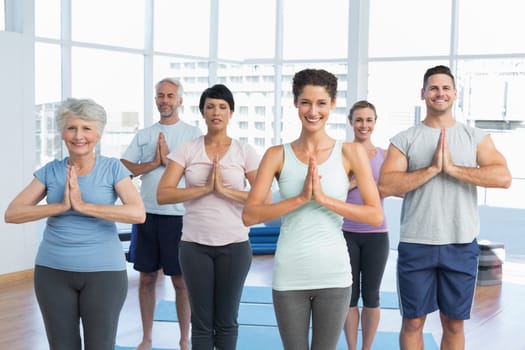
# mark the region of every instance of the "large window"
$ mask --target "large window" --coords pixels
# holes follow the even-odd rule
[[[104,106],[108,115],[108,120],[101,143],[101,152],[106,155],[119,158],[131,140],[137,130],[143,126],[143,105],[144,93],[142,85],[143,56],[121,52],[117,52],[85,48],[74,48],[72,54],[72,95],[78,97],[89,97]]]
[[[318,59],[344,59],[348,53],[348,1],[332,0],[324,0],[321,7],[319,3],[315,1],[293,0],[284,0],[283,22],[283,44],[283,53],[285,59],[309,60]]]
[[[0,1],[0,31],[4,31],[5,29],[5,17],[6,19],[5,12],[5,5],[4,1]]]
[[[60,158],[64,157],[60,135],[54,123],[54,113],[58,104],[61,99],[61,75],[60,46],[56,44],[35,43],[35,63],[35,97],[36,109],[35,113],[36,123],[36,158],[37,164],[44,164],[56,158]]]
[[[210,4],[209,0],[176,1],[170,0],[157,0],[146,2],[149,4],[153,3],[154,8],[153,39],[155,51],[174,53],[193,56],[208,56],[209,42]]]
[[[525,42],[521,37],[525,30],[525,21],[523,21],[523,14],[525,10],[525,2],[518,0],[501,0],[496,3],[483,1],[471,0],[459,0],[459,29],[458,31],[459,53],[464,54],[476,54],[480,55],[493,54],[525,53]]]
[[[145,20],[144,16],[145,0],[136,0],[132,1],[126,0],[71,0],[71,12],[72,40],[80,42],[87,42],[108,45],[143,49],[144,45],[145,28],[144,24]]]
[[[230,59],[241,60],[250,59],[273,58],[275,50],[275,16],[276,10],[274,1],[220,0],[219,15],[218,19],[219,23],[218,40],[218,57],[225,59]]]
[[[451,6],[452,0],[439,0],[439,6],[432,6],[432,2],[417,0],[372,0],[370,4],[370,16],[369,53],[371,57],[427,56],[432,55],[448,55],[450,50],[451,14]]]
[[[60,39],[61,33],[61,0],[35,0],[35,35],[39,37],[56,39]]]
[[[300,126],[291,91],[291,80],[294,73],[306,67],[323,68],[337,74],[339,85],[336,109],[329,115],[328,132],[337,139],[348,139],[351,134],[346,117],[349,107],[358,99],[368,99],[376,105],[379,118],[373,142],[387,148],[390,137],[424,118],[426,109],[419,96],[425,69],[437,64],[449,65],[456,74],[459,95],[454,114],[459,120],[487,129],[508,160],[515,179],[511,191],[482,191],[481,200],[490,204],[518,206],[509,194],[525,187],[525,170],[518,151],[525,146],[525,103],[522,97],[525,86],[525,42],[518,37],[525,29],[521,16],[525,7],[522,0],[502,0],[496,3],[473,0],[443,0],[438,4],[417,0],[327,0],[322,3],[299,0],[196,0],[190,1],[152,0],[35,0],[35,57],[38,163],[62,156],[60,141],[53,128],[52,115],[58,102],[69,96],[94,98],[108,110],[109,122],[99,151],[118,158],[137,130],[158,121],[158,113],[154,101],[154,83],[167,76],[179,78],[184,86],[183,120],[205,129],[198,107],[200,93],[211,84],[224,83],[235,93],[236,109],[230,128],[230,135],[255,146],[261,154],[271,145],[290,141],[297,137]]]

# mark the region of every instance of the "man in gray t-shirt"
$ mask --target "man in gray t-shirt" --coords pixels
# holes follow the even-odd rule
[[[379,189],[383,197],[395,195],[404,197],[401,215],[400,240],[398,248],[397,276],[403,321],[400,334],[401,350],[423,348],[423,328],[427,314],[439,310],[443,329],[442,343],[453,349],[464,348],[464,320],[469,319],[475,287],[479,249],[476,238],[479,232],[479,215],[477,205],[477,186],[507,188],[511,185],[511,176],[504,157],[496,148],[490,136],[482,130],[457,122],[452,114],[453,104],[457,97],[454,77],[447,66],[436,66],[426,71],[420,97],[426,102],[427,115],[421,123],[393,136],[379,179]]]

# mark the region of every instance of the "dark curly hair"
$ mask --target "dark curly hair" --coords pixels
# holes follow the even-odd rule
[[[302,92],[305,86],[310,85],[317,86],[321,86],[325,88],[329,95],[332,100],[334,100],[336,96],[337,92],[337,79],[334,74],[322,69],[305,69],[296,73],[293,78],[293,82],[292,89],[295,103]]]

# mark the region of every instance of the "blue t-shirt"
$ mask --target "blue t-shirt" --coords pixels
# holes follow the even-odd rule
[[[164,134],[170,153],[183,143],[190,141],[202,134],[199,128],[191,125],[179,120],[177,123],[168,125],[162,124],[158,122],[149,127],[139,130],[122,156],[122,158],[134,163],[142,163],[152,161],[155,157],[158,142],[158,138],[160,131]],[[165,168],[163,165],[141,175],[141,194],[147,213],[162,215],[184,215],[184,205],[180,203],[159,205],[157,201],[157,188]],[[184,176],[177,187],[185,187]]]
[[[73,210],[70,210],[62,214],[48,217],[45,228],[42,241],[39,247],[35,264],[61,270],[80,272],[111,271],[121,271],[126,269],[125,256],[119,239],[115,222],[84,215]],[[78,177],[83,201],[103,205],[113,205],[118,197],[114,186],[123,179],[132,175],[118,159],[101,156],[97,156],[94,167],[88,175]],[[68,158],[62,160],[51,161],[34,173],[35,177],[46,186],[47,193],[47,203],[59,203],[63,201],[67,170]]]

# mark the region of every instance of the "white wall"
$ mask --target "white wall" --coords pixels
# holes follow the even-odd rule
[[[0,98],[0,146],[2,170],[0,172],[0,211],[3,217],[6,207],[16,194],[26,186],[32,178],[35,160],[34,82],[34,50],[32,34],[22,34],[14,32],[0,32]],[[4,223],[3,218],[0,222],[0,275],[33,268],[35,254],[41,235],[38,229],[40,225],[31,223],[17,225]]]

